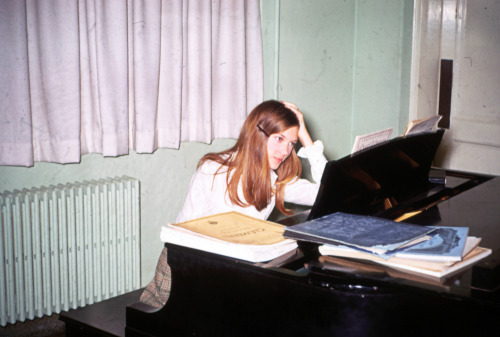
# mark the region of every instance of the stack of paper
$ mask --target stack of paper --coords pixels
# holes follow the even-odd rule
[[[349,214],[339,212],[294,226],[285,228],[285,237],[314,242],[324,244],[319,247],[320,254],[325,255],[370,260],[394,268],[424,274],[435,277],[442,277],[458,271],[491,254],[491,250],[479,247],[480,238],[468,236],[468,227],[437,227],[412,225],[374,217]]]
[[[235,212],[229,212],[205,217],[177,224],[168,224],[162,227],[161,236],[162,241],[174,244],[253,262],[260,262],[269,261],[297,249],[297,242],[293,240],[283,238],[284,226],[271,222],[258,219]]]

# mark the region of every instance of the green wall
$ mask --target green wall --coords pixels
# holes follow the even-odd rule
[[[393,1],[261,0],[264,53],[264,95],[266,99],[274,98],[292,101],[302,109],[313,138],[324,140],[328,159],[337,159],[349,153],[356,135],[391,127],[395,128],[394,134],[401,134],[408,119],[409,82],[413,1]],[[174,222],[186,195],[188,184],[200,157],[205,153],[224,149],[234,144],[234,140],[220,139],[211,144],[183,143],[179,150],[161,149],[152,154],[137,154],[132,151],[129,155],[115,158],[105,158],[97,154],[84,155],[80,164],[36,163],[34,167],[0,167],[0,191],[43,186],[62,183],[125,175],[137,178],[141,181],[141,203],[142,285],[146,284],[152,277],[162,245],[159,239],[160,228],[165,222]]]
[[[334,159],[347,155],[351,150],[355,136],[391,127],[395,128],[393,136],[401,134],[408,120],[413,10],[413,1],[390,0],[386,1],[294,0],[261,0],[264,45],[265,97],[294,101],[302,110],[314,139],[323,139],[328,157]]]
[[[234,140],[221,139],[213,141],[211,145],[199,143],[183,143],[179,150],[167,149],[160,149],[152,154],[137,154],[131,150],[129,155],[117,157],[104,157],[99,154],[90,154],[82,156],[81,164],[72,164],[36,163],[33,168],[0,166],[0,191],[55,185],[62,183],[73,182],[126,175],[141,180],[141,282],[144,286],[152,279],[157,260],[163,246],[159,238],[161,226],[167,222],[175,222],[178,213],[183,203],[191,176],[195,171],[198,160],[207,152],[218,151],[225,149],[234,144]]]

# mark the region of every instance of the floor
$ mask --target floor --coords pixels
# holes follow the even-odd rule
[[[5,337],[29,337],[33,336],[40,337],[65,337],[65,324],[59,320],[59,315],[53,315],[51,316],[46,316],[42,318],[36,318],[33,320],[27,320],[24,322],[18,322],[14,324],[9,324],[4,327],[0,327],[0,336]]]
[[[59,315],[46,316],[13,324],[9,324],[4,327],[0,326],[0,337],[66,337],[66,330],[74,332],[78,330],[79,336],[87,336],[90,331],[95,332],[101,336],[112,336],[123,337],[125,333],[125,325],[126,319],[125,314],[127,306],[138,301],[143,288],[137,290],[86,306],[64,312]],[[69,324],[67,329],[65,324]]]

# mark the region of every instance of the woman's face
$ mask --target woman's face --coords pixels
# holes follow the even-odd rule
[[[267,144],[267,149],[268,161],[269,165],[272,170],[276,170],[287,157],[289,156],[298,140],[298,132],[299,128],[296,126],[285,130],[279,133],[271,134],[268,139]]]

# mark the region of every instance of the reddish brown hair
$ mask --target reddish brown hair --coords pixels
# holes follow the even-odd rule
[[[245,121],[236,144],[230,149],[217,153],[210,153],[204,156],[198,164],[198,168],[206,161],[210,160],[220,163],[221,167],[216,173],[217,175],[223,166],[227,167],[227,192],[232,203],[242,207],[253,205],[261,212],[270,202],[273,194],[276,198],[276,207],[284,214],[288,215],[294,213],[284,207],[284,193],[285,185],[301,175],[301,163],[294,150],[281,164],[276,172],[278,176],[274,189],[271,183],[267,152],[268,135],[282,132],[292,127],[299,127],[299,122],[294,112],[287,108],[281,102],[270,100],[262,103],[253,109]],[[238,195],[238,185],[241,180],[243,195],[245,200],[241,200]]]

